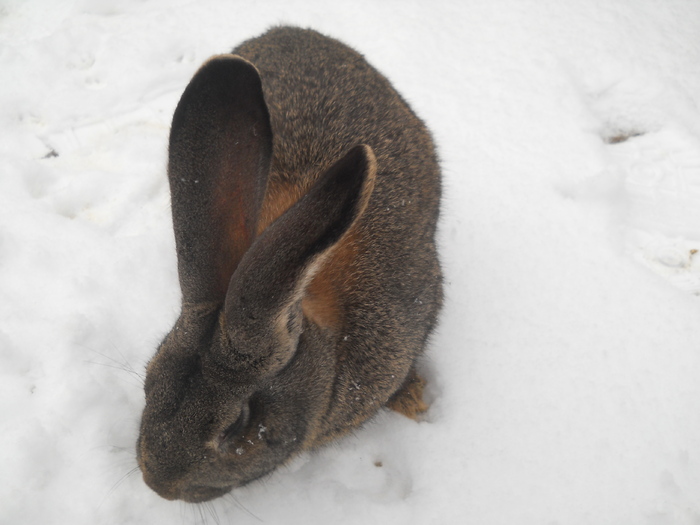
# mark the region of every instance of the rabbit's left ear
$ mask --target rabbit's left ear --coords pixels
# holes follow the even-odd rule
[[[184,92],[174,114],[170,136],[168,173],[170,183],[173,219],[178,258],[178,268],[184,303],[223,303],[230,279],[242,257],[253,242],[267,181],[272,149],[272,135],[269,115],[263,95],[260,77],[255,67],[236,55],[222,55],[209,59],[194,76]]]

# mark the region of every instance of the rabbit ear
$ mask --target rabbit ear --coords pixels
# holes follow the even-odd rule
[[[231,277],[243,255],[253,242],[258,218],[266,186],[272,148],[272,136],[269,114],[264,99],[259,74],[252,64],[235,55],[221,55],[211,59],[200,68],[184,91],[174,114],[169,143],[169,176],[180,282],[185,303],[207,302],[222,303]]]
[[[302,319],[301,302],[306,287],[317,270],[353,227],[366,208],[373,189],[376,173],[376,162],[371,147],[358,145],[327,170],[305,195],[262,233],[245,255],[233,276],[226,300],[221,333],[226,340],[218,348],[217,361],[231,368],[242,370],[247,369],[256,378],[273,374],[284,366],[293,355],[301,330]]]

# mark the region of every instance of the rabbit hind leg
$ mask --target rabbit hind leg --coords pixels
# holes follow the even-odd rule
[[[426,382],[422,377],[418,375],[414,368],[412,368],[402,386],[389,400],[385,406],[411,419],[418,420],[420,415],[428,410],[429,406],[423,399],[423,393]]]

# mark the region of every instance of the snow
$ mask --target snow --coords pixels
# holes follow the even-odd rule
[[[335,524],[474,523],[488,525],[699,525],[700,519],[700,254],[700,133],[700,3],[689,1],[597,1],[343,2],[287,0],[279,2],[8,0],[0,7],[0,418],[0,524],[236,523]],[[445,191],[440,240],[448,301],[422,366],[432,407],[419,424],[387,411],[348,438],[298,458],[269,477],[204,507],[162,500],[145,486],[136,468],[134,448],[141,408],[143,367],[178,314],[179,293],[165,169],[167,136],[173,108],[192,74],[204,60],[280,22],[313,27],[354,46],[387,75],[433,131],[442,158]]]

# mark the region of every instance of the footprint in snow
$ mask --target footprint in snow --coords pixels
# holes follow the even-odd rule
[[[606,145],[611,171],[619,182],[618,193],[624,213],[624,242],[627,253],[675,285],[700,296],[700,182],[700,139],[669,115],[661,115],[659,107],[653,100],[636,100],[631,103],[623,101],[619,93],[612,91],[598,102],[609,113],[600,136]]]
[[[623,140],[608,142],[612,161],[621,179],[621,194],[625,210],[625,249],[635,258],[677,286],[696,294],[700,294],[700,256],[696,255],[700,247],[700,141],[680,129],[669,126],[651,133],[632,135]]]

